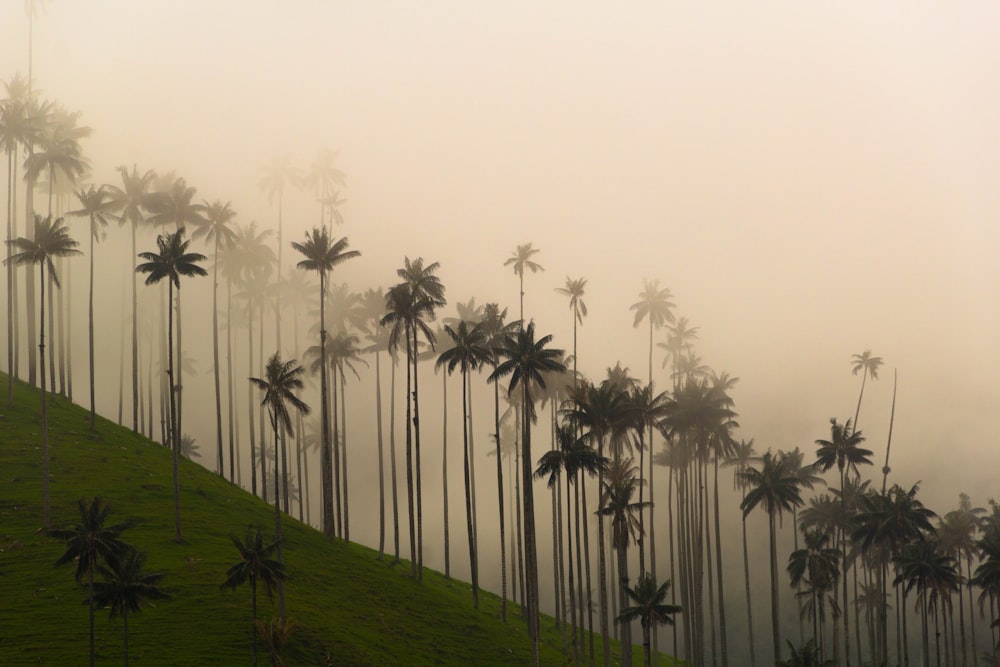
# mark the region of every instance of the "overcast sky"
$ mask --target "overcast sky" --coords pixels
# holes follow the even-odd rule
[[[552,291],[569,277],[586,277],[589,315],[580,333],[580,369],[597,378],[618,361],[645,377],[646,338],[629,311],[647,277],[673,289],[677,310],[702,332],[696,350],[706,365],[742,378],[734,393],[744,438],[755,438],[760,449],[804,447],[829,434],[827,419],[852,417],[860,378],[850,375],[850,356],[869,348],[885,359],[879,382],[868,388],[860,425],[881,460],[887,432],[893,367],[901,377],[893,445],[900,484],[923,480],[928,493],[952,506],[960,483],[982,505],[993,481],[971,478],[971,456],[985,456],[987,471],[995,467],[1000,287],[1000,88],[999,4],[992,2],[518,2],[335,2],[51,0],[34,22],[34,77],[42,94],[78,111],[95,133],[84,145],[97,182],[111,182],[119,163],[182,174],[204,199],[231,200],[241,219],[273,227],[276,213],[256,187],[264,163],[284,153],[305,169],[322,146],[339,150],[338,164],[347,174],[345,225],[335,230],[364,254],[335,275],[360,289],[392,283],[405,255],[439,261],[449,300],[499,301],[517,311],[517,281],[503,263],[520,243],[533,242],[546,272],[527,276],[526,313],[562,347],[572,348],[567,302]],[[0,3],[0,77],[27,70],[27,23],[23,1]],[[318,222],[318,207],[308,193],[289,194],[286,239],[295,239]],[[120,274],[103,276],[117,308]]]

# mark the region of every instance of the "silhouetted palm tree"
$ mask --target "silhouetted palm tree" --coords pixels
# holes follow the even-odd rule
[[[278,217],[277,226],[277,273],[279,281],[285,279],[282,260],[283,240],[283,199],[286,187],[290,185],[297,187],[302,179],[298,169],[289,164],[290,159],[288,155],[276,158],[263,168],[264,176],[258,181],[258,188],[266,192],[269,205],[277,198]],[[275,312],[276,340],[276,348],[281,352],[281,324],[280,309],[277,303]]]
[[[519,277],[520,309],[520,320],[523,324],[524,316],[524,272],[526,268],[533,273],[540,271],[545,271],[543,267],[531,258],[541,250],[532,247],[532,243],[530,243],[518,245],[513,255],[505,261],[504,266],[512,266],[515,273]]]
[[[96,428],[95,392],[94,329],[94,307],[93,303],[94,289],[94,241],[98,237],[100,229],[106,227],[113,211],[117,206],[108,189],[103,186],[99,188],[92,185],[87,190],[81,189],[75,193],[81,205],[81,209],[69,212],[68,215],[89,217],[90,226],[90,249],[88,315],[89,347],[90,393],[91,430]]]
[[[666,603],[666,599],[671,580],[666,580],[658,586],[655,580],[649,573],[642,573],[634,587],[625,589],[627,596],[634,604],[621,609],[618,618],[619,622],[628,623],[634,620],[639,620],[643,630],[644,666],[650,667],[652,663],[651,658],[651,647],[650,634],[659,624],[674,625],[673,615],[682,612],[681,607]]]
[[[310,410],[309,406],[296,395],[303,387],[302,375],[303,370],[294,359],[285,362],[281,360],[279,353],[275,352],[268,360],[264,378],[251,377],[250,382],[265,393],[260,405],[269,408],[275,444],[275,474],[276,486],[281,477],[278,467],[280,460],[279,454],[280,430],[292,435],[293,429],[289,405],[297,412],[307,416]],[[282,532],[280,502],[281,496],[276,487],[275,500],[275,526],[278,563],[283,562],[281,546]],[[285,618],[283,587],[280,581],[278,582],[280,617]]]
[[[239,554],[241,559],[227,570],[227,578],[220,586],[221,590],[227,588],[233,590],[250,580],[252,592],[252,622],[257,620],[257,583],[262,583],[270,597],[275,586],[286,578],[286,570],[283,564],[271,558],[278,546],[277,541],[265,546],[263,531],[252,525],[247,525],[246,535],[243,541],[235,536],[230,537]],[[256,629],[252,623],[254,665],[257,665],[257,636]]]
[[[524,414],[522,425],[522,466],[526,575],[526,600],[528,608],[529,634],[532,638],[534,664],[538,664],[539,618],[538,578],[532,482],[531,425],[537,418],[534,408],[535,399],[532,394],[532,387],[545,388],[543,373],[564,371],[565,367],[560,360],[564,351],[548,347],[552,336],[544,336],[536,341],[533,321],[518,333],[516,340],[509,340],[496,351],[504,360],[499,364],[490,377],[497,381],[501,378],[509,377],[508,395],[521,388]]]
[[[303,180],[304,184],[313,188],[316,199],[321,205],[321,213],[320,226],[329,232],[324,214],[328,209],[331,214],[331,221],[336,221],[339,225],[343,221],[336,207],[326,203],[332,198],[337,199],[337,193],[334,187],[345,183],[345,173],[334,165],[337,155],[336,151],[325,148],[319,151],[316,158],[310,166]]]
[[[39,350],[40,355],[43,477],[44,515],[44,528],[51,528],[49,478],[48,426],[44,351],[45,347],[44,325],[45,321],[45,292],[46,268],[48,268],[50,279],[55,288],[60,286],[53,258],[82,254],[75,248],[79,243],[70,237],[62,218],[53,221],[51,217],[43,218],[36,215],[34,219],[34,233],[32,238],[21,237],[7,241],[7,245],[18,251],[10,256],[8,262],[17,265],[29,265],[38,264],[40,273]]]
[[[177,402],[174,372],[173,339],[173,288],[180,290],[180,277],[204,276],[208,273],[197,263],[206,260],[204,254],[187,252],[190,241],[183,240],[184,228],[172,234],[160,234],[157,239],[158,252],[141,252],[138,258],[146,260],[135,268],[137,272],[148,274],[144,284],[149,285],[155,284],[166,278],[168,282],[168,366],[166,374],[169,382],[170,426],[168,430],[168,438],[173,454],[173,475],[175,518],[175,540],[181,541],[179,495],[179,473],[178,468],[180,452],[179,438],[181,433],[176,402]],[[181,324],[178,317],[178,331]]]
[[[474,607],[478,608],[478,557],[473,528],[472,493],[470,475],[470,450],[468,420],[469,407],[468,402],[468,376],[470,371],[478,368],[492,360],[485,329],[481,323],[472,325],[463,319],[455,328],[445,324],[444,330],[452,340],[454,346],[442,352],[437,361],[437,366],[446,366],[450,375],[457,367],[461,369],[462,379],[463,445],[464,474],[468,540]]]
[[[332,240],[325,228],[314,228],[311,232],[307,232],[305,243],[293,242],[291,246],[306,257],[296,265],[301,269],[318,272],[320,277],[320,325],[321,367],[326,369],[326,341],[325,310],[327,274],[337,265],[348,259],[360,256],[359,251],[347,251],[348,241],[346,237],[335,241]],[[321,375],[321,395],[322,433],[321,468],[323,511],[323,531],[329,536],[334,535],[334,524],[330,441],[329,434],[328,391],[325,371]]]
[[[741,477],[747,486],[747,493],[741,505],[744,517],[757,507],[761,507],[768,513],[771,582],[771,612],[774,661],[780,660],[780,636],[776,536],[776,520],[782,513],[802,504],[796,471],[791,470],[785,463],[780,452],[776,455],[769,451],[762,456],[759,466],[752,466],[743,471]]]
[[[856,412],[853,423],[856,430],[857,428],[860,410],[866,379],[870,376],[874,380],[878,380],[878,369],[883,363],[882,357],[872,356],[871,350],[866,350],[862,353],[852,355],[852,374],[857,375],[860,371],[863,375]]]
[[[839,564],[841,556],[840,550],[829,546],[830,533],[814,529],[805,529],[804,534],[804,546],[792,552],[789,557],[787,567],[792,586],[796,587],[803,582],[809,586],[808,592],[811,598],[809,603],[814,610],[818,610],[823,603],[823,599],[827,592],[833,590],[839,578]],[[813,641],[820,646],[822,642],[822,632],[818,624],[821,617],[820,613],[814,613]]]
[[[85,577],[88,588],[90,655],[90,665],[94,664],[95,657],[94,644],[94,573],[101,561],[110,562],[114,557],[119,556],[130,547],[119,538],[121,533],[132,525],[128,521],[109,526],[104,525],[111,508],[109,504],[103,503],[99,496],[89,502],[81,498],[78,502],[80,522],[71,528],[50,530],[49,535],[55,538],[66,541],[66,550],[55,563],[58,566],[75,560],[77,565],[75,578],[78,583],[82,583]]]
[[[124,554],[116,554],[107,560],[108,566],[99,566],[98,570],[105,579],[94,584],[94,603],[103,608],[109,608],[111,620],[120,614],[123,618],[124,630],[124,664],[128,666],[128,616],[130,612],[140,613],[143,601],[170,599],[170,595],[157,586],[165,575],[161,573],[146,573],[142,571],[147,556],[130,547]]]
[[[213,369],[215,389],[217,454],[217,473],[224,476],[221,392],[218,313],[218,274],[220,250],[227,250],[237,242],[237,235],[230,225],[236,215],[229,202],[216,201],[211,203],[205,203],[204,221],[199,223],[192,235],[192,240],[202,239],[213,246],[213,302],[212,311]]]

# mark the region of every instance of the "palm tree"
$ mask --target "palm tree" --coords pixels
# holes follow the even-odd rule
[[[216,201],[211,203],[205,203],[203,222],[199,223],[192,235],[193,240],[204,238],[205,242],[213,244],[213,293],[212,326],[216,415],[217,457],[217,470],[220,476],[224,476],[222,421],[218,313],[218,274],[220,249],[225,250],[231,248],[237,240],[236,232],[229,226],[236,215],[229,202]]]
[[[792,586],[796,587],[803,582],[809,585],[810,605],[816,611],[823,603],[823,597],[826,592],[835,588],[839,575],[840,550],[829,546],[830,533],[815,529],[806,529],[803,534],[805,546],[792,552],[788,560],[787,570],[790,576]],[[814,613],[813,641],[818,645],[822,643],[821,632],[817,624],[822,614]]]
[[[382,325],[391,327],[390,342],[393,349],[398,349],[398,341],[401,334],[406,337],[407,362],[407,454],[408,493],[412,493],[409,476],[415,475],[415,541],[411,525],[411,563],[414,578],[422,580],[422,519],[421,456],[419,418],[418,359],[418,335],[422,334],[433,350],[436,336],[424,320],[432,318],[436,309],[445,305],[444,288],[436,274],[440,266],[436,261],[424,266],[422,257],[412,261],[406,256],[403,268],[396,270],[402,282],[391,288],[387,296],[387,312],[381,321]],[[411,505],[411,524],[414,523],[413,509]]]
[[[741,502],[746,498],[746,485],[741,474],[752,464],[759,462],[760,458],[754,448],[754,440],[741,440],[735,444],[728,459],[723,465],[735,467],[734,474],[734,488],[739,488],[741,492]],[[745,514],[741,520],[745,593],[747,612],[749,646],[751,667],[756,667],[755,650],[755,640],[753,629],[752,599],[750,588],[750,576],[746,522]]]
[[[144,284],[149,285],[156,284],[166,277],[168,281],[168,365],[166,374],[169,382],[170,426],[168,430],[168,438],[173,454],[173,484],[174,488],[175,540],[181,541],[179,495],[179,487],[180,425],[177,406],[176,385],[174,378],[173,321],[173,288],[180,290],[180,277],[206,276],[207,272],[197,263],[206,260],[204,254],[187,252],[191,240],[183,240],[184,228],[172,234],[162,234],[157,237],[158,252],[143,252],[138,255],[144,262],[135,267],[137,272],[148,274]],[[180,322],[178,316],[178,337],[180,337]]]
[[[304,184],[313,188],[316,199],[321,203],[321,215],[320,226],[326,228],[324,213],[329,207],[331,211],[331,218],[337,217],[338,224],[343,221],[339,217],[339,213],[335,207],[329,206],[324,202],[337,194],[334,188],[337,185],[344,185],[346,181],[344,172],[334,165],[338,152],[325,148],[319,151],[316,158],[311,165],[303,180]]]
[[[831,440],[815,440],[818,447],[816,465],[826,472],[836,465],[840,476],[840,487],[842,491],[846,488],[848,471],[858,475],[858,466],[862,464],[871,465],[872,452],[859,446],[865,439],[861,432],[852,428],[850,420],[841,426],[836,419],[831,418]],[[848,575],[849,561],[847,557],[846,534],[842,527],[841,536],[843,572],[842,583],[842,601],[845,655],[845,664],[850,667],[849,615],[848,592]],[[846,494],[841,493],[842,515],[846,518]]]
[[[532,243],[518,245],[513,255],[505,261],[504,266],[513,266],[514,273],[519,277],[520,293],[520,320],[523,324],[524,316],[524,272],[526,268],[533,273],[540,271],[544,271],[545,268],[530,258],[541,251],[532,247]]]
[[[346,237],[335,241],[332,240],[325,228],[315,228],[306,234],[305,243],[292,242],[292,247],[304,255],[305,259],[301,260],[297,265],[300,269],[318,272],[320,277],[320,355],[322,368],[326,369],[326,339],[327,335],[325,323],[326,278],[333,267],[349,259],[360,256],[359,251],[347,251],[348,241]],[[334,535],[334,524],[330,446],[329,433],[328,391],[325,371],[321,375],[321,399],[322,431],[321,468],[323,511],[323,531],[329,536]]]
[[[454,346],[442,352],[437,361],[436,366],[446,366],[449,374],[453,373],[456,367],[460,368],[462,375],[463,445],[465,496],[468,540],[474,607],[478,609],[478,558],[473,528],[472,493],[470,481],[470,450],[468,420],[469,409],[468,400],[468,376],[470,371],[478,368],[492,360],[485,329],[481,323],[471,325],[463,319],[455,328],[445,324],[444,330],[452,340]]]
[[[151,600],[163,600],[170,599],[170,595],[157,586],[165,575],[161,573],[144,573],[142,569],[146,560],[146,555],[130,547],[124,554],[116,554],[109,558],[107,566],[99,566],[98,569],[105,581],[94,583],[93,602],[103,608],[109,608],[111,620],[121,614],[124,625],[124,664],[128,666],[128,616],[130,612],[139,613],[143,602]]]
[[[538,608],[538,583],[532,479],[531,424],[537,420],[531,387],[545,388],[544,373],[565,371],[565,367],[561,360],[564,351],[548,347],[552,337],[548,335],[536,340],[534,322],[519,331],[516,340],[508,340],[496,351],[505,360],[499,364],[490,377],[495,381],[509,376],[508,395],[521,388],[524,417],[522,421],[522,472],[524,519],[526,578],[526,596],[529,632],[533,642],[533,663],[538,664],[539,619]]]
[[[117,167],[122,179],[122,187],[109,185],[108,189],[119,211],[119,224],[129,223],[131,236],[131,257],[137,256],[136,237],[137,226],[144,220],[144,213],[150,201],[150,189],[156,173],[150,170],[140,175],[134,164],[130,173],[124,165]],[[133,432],[139,432],[139,423],[138,328],[138,307],[136,283],[133,273],[131,282],[132,294],[132,335],[131,344],[132,356]]]
[[[82,155],[79,143],[79,139],[90,135],[90,128],[77,126],[76,122],[80,112],[71,113],[55,105],[48,116],[50,122],[45,124],[37,144],[40,149],[36,152],[31,152],[24,164],[24,179],[33,185],[42,173],[46,173],[48,180],[48,215],[52,216],[52,196],[58,173],[71,182],[87,171],[88,163]]]
[[[940,552],[936,540],[918,540],[903,547],[894,559],[898,572],[897,581],[905,585],[904,589],[906,593],[916,588],[918,603],[920,607],[922,638],[922,664],[929,664],[929,645],[928,615],[931,608],[945,591],[952,591],[958,587],[960,580],[955,559]],[[940,654],[937,662],[940,664]]]
[[[634,604],[621,609],[617,620],[622,623],[628,623],[638,619],[643,630],[644,666],[651,667],[651,644],[650,639],[651,631],[659,624],[674,625],[673,615],[682,612],[681,607],[665,603],[670,584],[670,579],[658,585],[652,575],[644,572],[640,576],[635,586],[625,590],[628,597]]]
[[[88,589],[90,652],[90,665],[94,664],[95,655],[94,646],[94,573],[101,561],[109,562],[130,547],[119,538],[121,533],[133,524],[127,521],[110,526],[103,525],[111,509],[100,497],[95,497],[90,503],[81,498],[78,502],[81,522],[70,528],[49,530],[49,536],[66,541],[66,550],[55,563],[58,566],[75,560],[77,565],[75,580],[81,584],[86,576]]]
[[[381,376],[381,353],[388,350],[388,331],[379,324],[385,305],[385,296],[381,288],[367,290],[362,297],[362,302],[367,321],[367,337],[371,344],[362,351],[375,354],[376,423],[379,470],[379,514],[380,518],[379,539],[379,560],[383,559],[385,540],[385,491],[383,421]],[[395,487],[393,487],[393,496],[395,499]],[[393,479],[395,471],[393,468]]]
[[[866,379],[870,376],[874,380],[878,380],[878,369],[884,363],[881,357],[873,356],[869,348],[862,353],[852,355],[852,374],[856,375],[861,371],[863,376],[855,415],[853,424],[856,430],[858,421],[865,384]]]
[[[818,646],[815,639],[811,639],[802,646],[797,649],[791,642],[787,642],[789,649],[789,659],[775,663],[778,667],[833,667],[836,661],[823,659],[821,647]]]
[[[346,370],[350,370],[356,378],[360,379],[354,362],[367,363],[359,357],[358,337],[341,330],[328,343],[328,355],[333,384],[332,400],[333,420],[333,453],[335,484],[335,493],[338,515],[338,534],[349,542],[349,502],[346,427]],[[311,348],[306,353],[317,354],[316,350]]]
[[[50,278],[55,287],[60,287],[53,258],[82,254],[75,248],[79,243],[70,237],[62,218],[53,221],[51,217],[42,218],[36,214],[34,221],[34,239],[23,237],[7,241],[8,246],[18,251],[10,256],[8,262],[17,265],[26,265],[39,264],[41,296],[39,314],[40,319],[39,342],[41,385],[42,444],[43,462],[44,528],[51,528],[49,478],[48,426],[44,351],[45,297],[46,266],[48,269]]]
[[[507,616],[507,580],[503,486],[502,450],[501,439],[499,400],[499,383],[494,381],[494,431],[493,435],[497,465],[497,479],[500,544],[502,602],[502,619],[506,624]],[[482,324],[492,356],[492,364],[495,372],[498,365],[498,356],[495,352],[519,329],[520,323],[506,323],[507,309],[501,309],[497,303],[487,303],[484,308]]]
[[[630,306],[630,310],[636,311],[633,324],[637,328],[643,320],[648,318],[649,324],[649,382],[652,383],[652,364],[653,330],[675,321],[673,313],[674,304],[671,300],[674,296],[669,288],[660,288],[658,280],[645,280],[643,289],[639,295],[639,301]]]
[[[277,541],[265,546],[264,532],[252,525],[248,525],[244,541],[232,535],[231,540],[239,552],[240,560],[228,569],[226,580],[220,585],[220,589],[235,589],[249,580],[252,592],[252,620],[255,624],[257,618],[257,590],[258,582],[263,584],[268,595],[270,597],[275,586],[286,578],[286,569],[282,563],[270,557],[278,547]],[[257,665],[257,636],[256,629],[252,623],[254,665]]]
[[[310,407],[295,394],[303,388],[302,374],[303,370],[294,359],[284,362],[276,351],[268,360],[264,378],[251,377],[250,382],[265,393],[260,406],[267,406],[270,412],[271,422],[275,441],[275,477],[276,485],[281,476],[278,468],[280,461],[278,448],[280,440],[280,429],[289,434],[293,433],[292,421],[289,411],[289,405],[300,414],[308,415]],[[283,563],[281,548],[282,532],[280,501],[281,496],[275,489],[275,528],[278,562]],[[285,618],[283,587],[280,581],[278,582],[280,617]]]
[[[95,370],[94,355],[94,307],[93,303],[94,287],[94,241],[98,237],[100,228],[107,227],[109,218],[116,205],[108,189],[104,186],[98,188],[92,185],[88,189],[75,192],[82,208],[68,213],[68,215],[88,217],[90,222],[90,235],[89,292],[88,304],[89,340],[90,397],[91,429],[96,429],[96,421],[94,377]]]
[[[301,180],[299,170],[288,163],[290,159],[288,155],[276,158],[263,168],[265,174],[258,183],[258,188],[266,192],[269,205],[277,198],[278,217],[277,230],[277,271],[280,281],[284,278],[282,261],[283,239],[283,199],[286,186],[291,185],[297,187]],[[281,349],[281,327],[280,308],[276,306],[276,346],[279,352]]]
[[[782,513],[802,504],[796,471],[791,470],[786,464],[780,452],[776,455],[769,451],[761,457],[759,467],[752,466],[745,469],[741,476],[748,489],[745,497],[740,506],[745,518],[755,507],[761,507],[768,513],[771,584],[771,613],[774,660],[780,660],[780,637],[776,537],[776,520]]]

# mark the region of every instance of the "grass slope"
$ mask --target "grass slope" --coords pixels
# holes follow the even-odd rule
[[[260,525],[273,537],[273,508],[194,463],[180,461],[182,543],[174,542],[170,451],[99,417],[96,434],[88,429],[88,412],[60,397],[53,397],[49,408],[50,462],[53,528],[78,523],[77,499],[101,496],[113,506],[109,524],[128,519],[138,522],[122,538],[148,554],[147,571],[166,573],[162,586],[174,597],[129,618],[130,659],[140,665],[211,664],[247,664],[251,655],[251,596],[249,584],[232,592],[218,589],[227,568],[238,560],[229,535],[242,536],[248,523]],[[499,597],[481,592],[480,610],[472,608],[470,585],[427,570],[422,584],[411,580],[407,562],[378,561],[375,550],[329,538],[294,519],[284,517],[284,557],[291,579],[286,584],[286,612],[301,625],[282,654],[289,665],[530,665],[531,646],[517,607],[509,607],[509,623],[501,623]],[[1,373],[0,404],[0,665],[82,665],[88,652],[86,591],[73,582],[74,566],[52,567],[65,545],[43,533],[39,394],[23,383],[15,383],[14,409],[6,407],[6,376]],[[98,663],[115,665],[123,660],[121,618],[109,622],[106,610],[94,614]],[[553,619],[543,618],[542,664],[567,664]],[[277,602],[259,591],[259,616],[277,615]],[[641,647],[636,647],[636,664],[641,664]],[[269,662],[261,644],[261,665]]]

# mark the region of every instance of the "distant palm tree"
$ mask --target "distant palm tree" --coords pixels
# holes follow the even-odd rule
[[[247,525],[246,535],[243,541],[235,536],[230,537],[239,554],[241,559],[227,570],[227,579],[220,585],[221,589],[234,589],[250,580],[252,594],[252,620],[254,624],[257,619],[257,590],[258,582],[263,584],[270,598],[275,586],[286,578],[286,570],[283,564],[271,558],[278,546],[278,541],[265,546],[263,531],[252,525]],[[253,651],[254,665],[257,665],[257,636],[256,629],[252,623],[253,633]]]
[[[872,465],[872,452],[859,446],[865,439],[861,432],[853,429],[850,420],[841,426],[836,419],[831,419],[831,440],[815,440],[818,447],[816,465],[825,472],[836,465],[839,470],[841,491],[846,488],[848,471],[858,475],[858,466],[862,464]],[[846,534],[842,527],[841,531],[842,537],[840,543],[843,547],[842,554],[843,569],[842,586],[844,642],[845,650],[845,664],[850,667],[849,615],[848,592],[848,575],[849,563],[846,546]],[[846,518],[846,494],[841,494],[842,515]]]
[[[674,296],[669,288],[660,288],[658,280],[645,280],[643,289],[639,295],[639,301],[629,307],[635,312],[633,327],[638,327],[644,319],[648,318],[649,326],[649,376],[648,381],[652,384],[652,364],[653,330],[675,321],[673,313],[674,304],[671,300]]]
[[[861,371],[863,376],[856,412],[853,423],[856,431],[866,379],[870,376],[874,380],[878,380],[878,369],[883,363],[882,357],[872,356],[871,350],[866,350],[862,353],[852,355],[852,374],[856,375]]]
[[[299,170],[288,163],[290,159],[288,155],[276,158],[263,168],[265,174],[258,183],[258,188],[266,192],[269,205],[277,198],[278,217],[277,228],[277,272],[279,281],[284,279],[282,259],[283,241],[283,199],[286,187],[290,185],[298,187],[301,177]],[[275,317],[276,333],[276,348],[281,352],[281,324],[280,309],[276,303]]]
[[[540,271],[544,271],[544,267],[531,259],[535,255],[541,251],[533,247],[532,243],[530,243],[518,245],[513,255],[505,261],[504,266],[513,266],[514,273],[519,277],[520,309],[520,314],[519,319],[523,324],[524,316],[524,273],[526,268],[533,273]]]
[[[321,367],[326,369],[326,339],[325,310],[327,275],[337,264],[360,255],[359,251],[348,251],[348,238],[344,238],[334,241],[325,228],[315,228],[306,234],[306,239],[304,243],[293,242],[291,246],[306,257],[297,264],[299,269],[319,272],[320,280],[320,347]],[[322,429],[321,470],[323,510],[323,529],[325,534],[331,537],[334,533],[333,490],[331,466],[330,434],[328,404],[328,390],[325,371],[321,375],[321,401]]]
[[[921,619],[922,641],[922,665],[930,664],[928,617],[932,607],[947,594],[958,588],[960,580],[955,559],[950,556],[941,553],[935,540],[918,540],[903,547],[894,559],[898,574],[896,579],[905,586],[904,591],[909,592],[916,588]],[[940,664],[940,654],[937,663]]]
[[[122,187],[109,185],[108,188],[119,211],[118,217],[120,224],[129,224],[131,237],[131,258],[137,257],[136,231],[139,224],[144,221],[144,214],[150,201],[150,189],[156,173],[150,170],[140,175],[134,164],[130,173],[124,165],[117,167],[122,179]],[[132,299],[132,333],[131,344],[132,356],[133,432],[139,432],[139,371],[138,348],[138,303],[135,277],[133,272],[131,281]]]
[[[9,262],[15,265],[25,265],[38,264],[40,273],[40,306],[39,351],[40,357],[43,472],[44,518],[44,528],[51,528],[51,509],[49,483],[48,422],[45,370],[44,344],[46,266],[53,285],[59,288],[59,282],[53,258],[82,254],[75,248],[79,243],[70,237],[62,218],[53,221],[51,217],[42,218],[36,214],[34,221],[34,233],[32,239],[21,237],[7,241],[8,245],[18,251],[9,257]]]
[[[173,335],[173,288],[180,290],[180,277],[204,276],[208,274],[198,263],[206,259],[204,255],[188,252],[189,240],[183,240],[184,228],[172,234],[160,234],[157,239],[158,252],[141,252],[138,258],[146,260],[135,268],[137,272],[148,274],[144,284],[149,285],[156,284],[166,277],[168,282],[168,367],[166,372],[169,383],[170,425],[168,432],[168,440],[173,452],[173,476],[175,516],[175,540],[181,541],[179,495],[179,487],[180,425],[178,417],[174,374]],[[178,317],[178,331],[181,324]]]
[[[117,205],[112,197],[111,193],[104,185],[99,188],[92,185],[87,189],[81,189],[75,193],[81,205],[81,209],[69,212],[68,215],[77,216],[85,216],[89,218],[90,228],[89,294],[88,303],[89,345],[90,394],[91,430],[96,428],[95,392],[94,329],[94,307],[93,303],[94,289],[94,241],[98,236],[101,228],[107,227],[108,221]]]
[[[470,371],[489,363],[493,358],[489,347],[485,329],[481,323],[475,325],[463,320],[454,328],[445,324],[444,330],[452,340],[454,346],[442,352],[437,361],[437,365],[447,367],[449,375],[457,367],[461,369],[462,379],[463,439],[464,476],[468,539],[474,607],[478,609],[478,557],[473,527],[472,492],[470,480],[470,450],[468,420],[469,407],[468,402],[468,376]]]
[[[279,353],[275,352],[268,360],[264,378],[251,377],[250,382],[265,393],[260,405],[269,408],[275,444],[275,475],[276,485],[281,477],[278,469],[279,457],[280,430],[288,434],[293,434],[292,420],[289,411],[289,404],[295,411],[307,416],[311,408],[296,395],[304,386],[301,377],[303,370],[294,359],[285,362],[281,360]],[[281,495],[275,490],[275,528],[278,563],[283,562],[281,546],[282,538],[282,528],[280,504]],[[285,618],[283,586],[278,581],[280,617]]]
[[[108,559],[108,566],[99,566],[98,570],[105,580],[95,583],[93,598],[95,604],[101,607],[110,609],[110,619],[121,614],[124,624],[124,664],[128,666],[128,616],[130,612],[139,613],[143,602],[150,600],[163,600],[170,599],[170,595],[157,586],[165,575],[161,573],[144,573],[142,570],[147,556],[130,547],[124,554],[114,556]]]
[[[388,352],[388,331],[379,324],[385,307],[385,296],[381,288],[367,290],[362,297],[363,306],[368,320],[367,337],[370,343],[362,352],[375,354],[376,424],[379,471],[379,512],[380,518],[379,541],[379,560],[383,559],[385,544],[385,491],[383,417],[381,375],[381,352]],[[395,501],[395,485],[391,491]],[[395,478],[395,470],[393,466],[392,477]],[[395,517],[397,528],[398,533],[398,517]],[[394,450],[391,457],[394,461]]]
[[[840,550],[829,546],[831,534],[817,529],[805,529],[804,534],[804,546],[792,552],[789,557],[787,567],[792,586],[797,586],[802,582],[809,584],[810,604],[813,609],[819,609],[827,592],[834,589],[839,577],[839,563],[841,556]],[[812,640],[821,646],[822,629],[818,625],[823,615],[816,612],[813,616],[814,623]]]
[[[213,303],[212,312],[213,364],[215,391],[217,451],[217,469],[219,476],[224,476],[221,392],[218,313],[218,274],[220,250],[230,249],[237,242],[237,235],[230,225],[236,215],[229,202],[216,201],[211,203],[205,203],[204,222],[199,223],[192,235],[192,240],[203,239],[213,245]]]
[[[522,450],[522,472],[524,518],[526,577],[526,596],[529,631],[533,644],[533,662],[538,665],[539,625],[539,609],[537,555],[535,537],[534,507],[532,483],[533,474],[532,465],[534,459],[531,453],[531,425],[537,418],[534,407],[533,387],[546,388],[543,373],[565,371],[565,366],[560,360],[564,355],[563,351],[548,347],[552,337],[544,336],[536,340],[534,322],[519,331],[516,340],[509,340],[496,351],[504,359],[490,376],[495,381],[509,376],[508,395],[520,388],[522,395],[522,405],[523,413],[521,442]]]
[[[815,639],[811,639],[802,646],[797,649],[791,642],[787,642],[789,649],[789,657],[787,660],[776,662],[777,667],[831,667],[835,664],[835,660],[823,660],[821,648],[822,647],[818,646]]]
[[[334,165],[338,152],[325,148],[319,151],[316,158],[310,166],[303,180],[304,184],[313,188],[316,200],[321,203],[321,212],[320,227],[329,231],[324,215],[326,210],[330,210],[332,220],[336,215],[338,224],[342,221],[336,208],[329,205],[324,201],[336,196],[335,186],[344,184],[346,180],[345,173]]]
[[[101,561],[108,562],[125,552],[129,547],[126,543],[119,539],[120,534],[133,524],[128,521],[109,526],[104,525],[111,508],[109,504],[103,503],[99,496],[89,502],[81,498],[78,502],[80,522],[71,528],[50,530],[48,535],[66,541],[66,550],[55,563],[58,566],[75,560],[77,565],[75,578],[78,583],[82,583],[85,577],[88,589],[90,652],[90,665],[94,664],[95,657],[94,646],[94,573]]]
[[[651,667],[651,632],[659,624],[674,625],[673,615],[681,613],[681,607],[665,603],[671,580],[666,580],[659,586],[649,573],[642,573],[634,587],[625,589],[627,596],[634,604],[621,609],[617,620],[622,623],[628,623],[635,620],[639,620],[643,630],[644,667]]]
[[[740,477],[747,486],[747,493],[740,505],[745,518],[755,507],[761,507],[768,513],[771,583],[771,614],[774,661],[780,660],[780,636],[777,563],[776,530],[776,518],[786,511],[790,511],[795,507],[802,504],[797,476],[797,472],[792,470],[786,465],[780,452],[776,455],[769,451],[762,456],[759,467],[753,466],[746,468]]]

